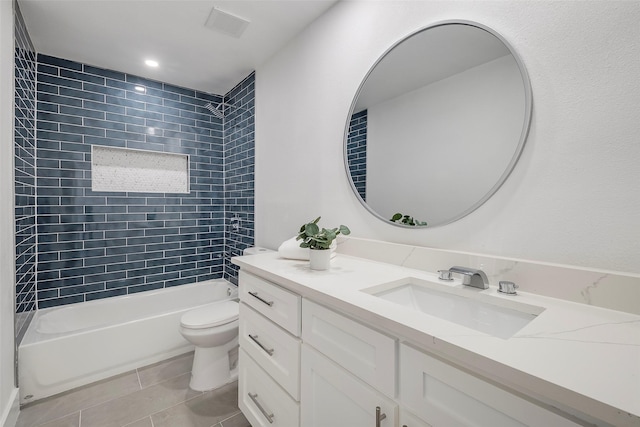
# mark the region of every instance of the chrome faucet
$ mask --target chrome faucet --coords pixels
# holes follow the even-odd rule
[[[481,270],[458,266],[453,266],[448,270],[452,273],[462,274],[462,284],[468,286],[475,287],[481,289],[489,289],[489,282],[487,277],[485,273]]]

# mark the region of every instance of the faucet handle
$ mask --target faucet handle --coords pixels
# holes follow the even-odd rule
[[[515,283],[508,281],[500,281],[498,291],[507,295],[517,295],[516,289],[520,288]]]
[[[439,280],[447,281],[451,281],[453,280],[452,276],[452,272],[448,270],[438,270],[439,276]]]

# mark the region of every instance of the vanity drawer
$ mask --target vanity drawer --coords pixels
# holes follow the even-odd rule
[[[303,313],[302,328],[303,341],[327,356],[352,373],[389,397],[394,397],[396,389],[396,340],[306,299],[303,299],[302,306]]]
[[[272,378],[267,375],[241,347],[239,354],[239,386],[238,406],[253,427],[294,427],[299,426],[299,406]]]
[[[435,426],[443,425],[454,427],[480,426],[495,427],[543,427],[547,426],[562,427],[578,427],[575,423],[561,416],[455,367],[403,344],[400,348],[400,399],[404,405],[422,419]]]
[[[240,270],[239,277],[239,292],[241,300],[295,336],[300,336],[300,305],[301,297],[263,279]]]
[[[296,400],[299,400],[300,341],[283,330],[243,303],[240,306],[239,340],[242,348],[273,378]]]

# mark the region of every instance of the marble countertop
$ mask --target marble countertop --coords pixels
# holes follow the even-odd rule
[[[434,353],[489,379],[570,413],[594,418],[616,426],[640,426],[640,316],[523,292],[514,297],[498,294],[493,282],[488,290],[483,290],[462,286],[459,280],[448,282],[439,281],[436,274],[394,265],[338,254],[333,260],[329,271],[312,271],[306,261],[283,259],[276,253],[234,257],[231,261],[246,271],[257,274],[307,298],[342,311],[376,327],[398,336],[400,340]],[[499,338],[406,308],[361,291],[368,288],[408,278],[423,280],[475,298],[502,299],[504,304],[521,303],[543,308],[543,312],[509,339]]]

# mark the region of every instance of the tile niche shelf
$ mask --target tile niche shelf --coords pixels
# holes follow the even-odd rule
[[[123,192],[174,193],[189,193],[189,155],[170,153],[93,145],[92,150],[92,191]]]

